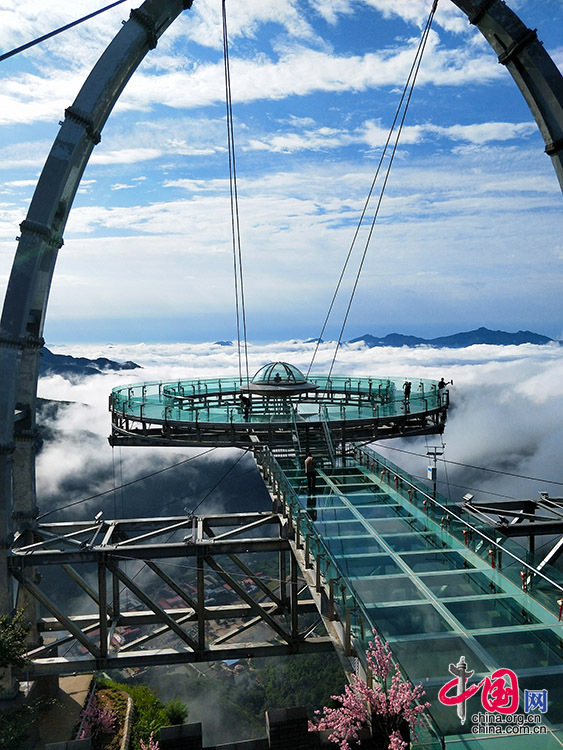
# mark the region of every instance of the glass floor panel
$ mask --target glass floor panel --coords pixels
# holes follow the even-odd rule
[[[521,691],[528,690],[548,690],[548,711],[546,715],[550,722],[561,726],[563,723],[563,670],[557,673],[547,674],[539,674],[531,676],[527,676],[519,678],[519,686]]]
[[[391,643],[392,649],[402,667],[406,670],[412,680],[420,680],[436,678],[444,678],[444,683],[453,676],[448,672],[448,666],[453,660],[457,663],[460,655],[465,655],[468,666],[477,673],[488,673],[488,667],[474,651],[468,641],[462,637],[458,635],[451,637],[411,639]]]
[[[362,555],[353,556],[337,557],[338,566],[345,575],[349,577],[366,577],[399,574],[403,572],[391,556],[385,555],[374,555],[370,556]]]
[[[486,600],[480,599],[476,600],[447,602],[446,607],[466,629],[483,629],[499,627],[509,627],[515,625],[535,624],[540,621],[513,599],[492,597]]]
[[[377,487],[374,486],[373,491],[366,492],[364,487],[361,492],[351,495],[347,494],[346,499],[349,504],[353,506],[358,506],[368,504],[375,504],[373,503],[388,505],[396,505],[395,501],[387,493],[382,491]]]
[[[317,513],[317,519],[319,522],[342,521],[351,520],[355,519],[355,516],[351,510],[343,506],[337,506],[336,504],[331,507],[318,507],[313,504],[309,505],[309,502],[306,507],[312,507],[316,509]]]
[[[378,630],[386,637],[445,632],[452,630],[452,626],[447,622],[432,604],[410,604],[403,606],[369,607],[367,611],[371,619],[375,624]]]
[[[372,554],[386,552],[372,536],[357,537],[335,537],[329,538],[325,537],[325,542],[330,549],[332,554],[340,557],[352,554]]]
[[[423,575],[419,578],[434,594],[440,598],[471,596],[482,594],[494,594],[500,592],[500,588],[492,582],[488,576],[484,573],[475,571],[466,573],[462,572],[433,575]]]
[[[369,523],[380,535],[403,533],[409,532],[412,534],[413,530],[422,530],[421,522],[417,519],[411,516],[407,516],[403,518],[390,518],[370,519]]]
[[[358,476],[363,475],[362,469],[352,466],[354,467],[339,467],[331,469],[327,471],[327,475],[329,472],[331,476],[342,476],[353,475]]]
[[[363,523],[353,518],[346,520],[338,520],[320,521],[317,514],[317,520],[315,526],[316,530],[325,537],[355,536],[359,537],[363,534],[366,534],[366,529]]]
[[[328,495],[329,496],[334,494],[334,489],[328,484],[321,480],[317,476],[316,486],[316,490],[315,494],[318,496]],[[298,496],[302,498],[307,498],[307,490],[306,481],[303,481],[299,484],[292,484],[293,489]]]
[[[370,484],[372,479],[362,474],[354,474],[356,475],[342,476],[336,476],[330,475],[330,479],[338,488],[346,487],[347,490],[349,485],[356,486],[361,490],[363,489],[363,485]]]
[[[358,595],[366,606],[375,604],[402,601],[407,601],[419,599],[425,599],[424,594],[408,576],[398,576],[394,577],[387,577],[383,580],[379,578],[377,579],[351,579],[351,583]]]
[[[431,704],[428,711],[444,735],[455,735],[465,732],[471,732],[471,727],[470,721],[466,721],[465,725],[462,725],[456,713],[455,707],[442,705],[438,699],[438,692],[441,686],[424,684],[426,694],[424,698]],[[469,720],[473,712],[474,713],[482,709],[479,697],[480,693],[467,702],[467,709]],[[447,671],[444,677],[444,683],[453,676]],[[465,746],[463,743],[459,745],[460,750],[465,750]],[[465,735],[469,738],[472,735]],[[502,749],[502,742],[499,749]]]
[[[545,630],[521,631],[512,632],[508,639],[505,633],[495,633],[475,636],[476,640],[494,659],[498,665],[515,670],[520,669],[531,669],[541,667],[563,666],[563,639],[550,629]]]
[[[468,568],[472,568],[475,566],[455,551],[448,551],[446,552],[435,552],[421,553],[401,554],[402,560],[410,567],[413,572],[418,573],[427,572],[435,570],[450,570]]]
[[[430,548],[441,549],[443,545],[442,541],[437,535],[430,533],[416,535],[410,534],[400,534],[389,536],[385,536],[385,543],[395,551],[401,552],[410,551],[424,551]]]
[[[394,505],[379,505],[363,506],[357,505],[356,508],[358,512],[366,519],[379,518],[395,518],[398,516],[409,516],[408,512],[400,506]]]
[[[343,497],[334,493],[323,495],[319,497],[314,497],[308,498],[304,494],[301,498],[304,504],[312,503],[317,509],[326,508],[342,508],[346,507]]]

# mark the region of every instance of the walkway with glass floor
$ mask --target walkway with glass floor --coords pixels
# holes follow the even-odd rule
[[[521,546],[482,527],[456,506],[448,508],[444,497],[432,498],[429,488],[366,447],[355,451],[355,458],[342,467],[325,466],[319,470],[315,495],[308,498],[305,476],[292,457],[277,459],[267,450],[258,458],[297,530],[297,543],[305,547],[308,560],[317,565],[340,623],[347,621],[355,651],[360,655],[374,630],[386,639],[406,676],[413,682],[422,681],[431,704],[429,728],[421,734],[419,747],[441,746],[443,740],[447,747],[552,749],[563,747],[563,631],[558,616],[563,587],[563,574],[545,566],[539,574],[533,570],[536,564]],[[482,690],[467,701],[467,719],[462,724],[455,707],[440,704],[437,691],[454,678],[447,668],[459,662],[464,655],[468,672],[475,671],[467,685],[476,683],[500,668],[515,671],[520,689],[518,716],[524,721],[530,715],[529,731],[548,733],[493,736],[474,734],[472,715],[489,715],[481,703]],[[524,712],[525,690],[547,691],[548,710]],[[538,693],[536,700],[545,699],[545,693]],[[443,738],[435,745],[431,736]],[[457,694],[454,686],[447,694]]]

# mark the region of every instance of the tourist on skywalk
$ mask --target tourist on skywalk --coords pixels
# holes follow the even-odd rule
[[[438,383],[438,393],[441,401],[448,385],[453,385],[453,380],[446,382],[443,377],[442,377]]]
[[[307,488],[309,494],[314,494],[316,487],[316,471],[314,459],[309,451],[306,458],[304,462],[305,470],[307,481]]]
[[[251,402],[250,397],[243,394],[241,394],[240,397],[241,404],[243,409],[243,413],[245,422],[249,421],[250,412],[251,408]]]

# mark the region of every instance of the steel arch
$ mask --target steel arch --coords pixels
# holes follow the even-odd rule
[[[0,508],[0,612],[6,612],[12,609],[11,587],[7,575],[6,556],[12,539],[14,524],[19,530],[32,527],[36,516],[35,493],[35,410],[39,356],[50,287],[58,252],[63,243],[63,232],[82,175],[107,119],[125,85],[149,50],[155,47],[159,38],[182,11],[190,7],[193,0],[146,0],[140,8],[135,10],[95,65],[71,107],[65,111],[65,117],[40,177],[26,218],[20,226],[21,232],[0,321]],[[535,118],[563,189],[563,78],[533,31],[527,28],[502,0],[452,0],[481,31],[516,81]]]

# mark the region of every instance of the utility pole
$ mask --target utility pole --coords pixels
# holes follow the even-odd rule
[[[429,447],[427,450],[427,456],[433,459],[433,466],[428,465],[427,474],[427,478],[433,482],[433,499],[436,500],[437,488],[437,457],[442,456],[444,451],[437,447]]]

